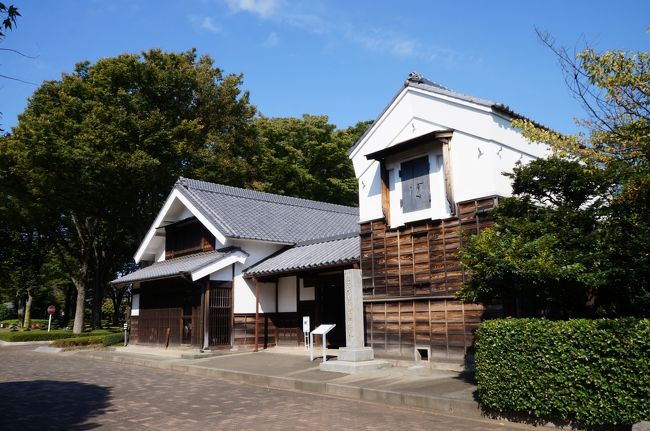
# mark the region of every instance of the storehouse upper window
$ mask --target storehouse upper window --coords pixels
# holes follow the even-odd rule
[[[430,172],[429,160],[428,156],[423,156],[418,158],[406,161],[401,163],[399,175],[401,180],[402,190],[402,212],[408,213],[426,209],[431,207]]]

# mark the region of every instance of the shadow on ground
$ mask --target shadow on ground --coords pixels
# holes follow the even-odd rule
[[[1,382],[0,387],[1,404],[0,409],[0,430],[4,431],[23,430],[90,430],[100,426],[92,423],[91,419],[102,414],[108,406],[111,398],[110,389],[96,385],[66,381],[37,380],[33,381]]]

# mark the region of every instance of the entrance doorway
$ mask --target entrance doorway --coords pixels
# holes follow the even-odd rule
[[[316,280],[316,320],[317,324],[329,324],[333,323],[337,325],[327,336],[328,347],[333,348],[344,347],[346,344],[344,283],[343,272],[338,272],[333,274],[319,275]]]
[[[228,282],[217,282],[211,281],[208,294],[208,344],[211,346],[229,346],[231,342],[230,335],[231,335],[232,309],[232,283]]]

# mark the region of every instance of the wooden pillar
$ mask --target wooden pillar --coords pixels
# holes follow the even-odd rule
[[[255,346],[254,351],[257,352],[259,345],[259,283],[257,278],[255,276],[254,280],[255,284],[255,303],[256,301],[255,310],[255,332],[254,330],[255,338]]]
[[[201,300],[202,306],[203,334],[202,345],[202,349],[207,349],[209,346],[209,293],[210,281],[208,276],[205,281],[202,294]]]

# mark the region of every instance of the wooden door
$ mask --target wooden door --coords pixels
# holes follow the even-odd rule
[[[208,295],[208,329],[209,345],[214,346],[230,345],[231,341],[232,303],[232,288],[231,283],[225,283],[211,282]]]

